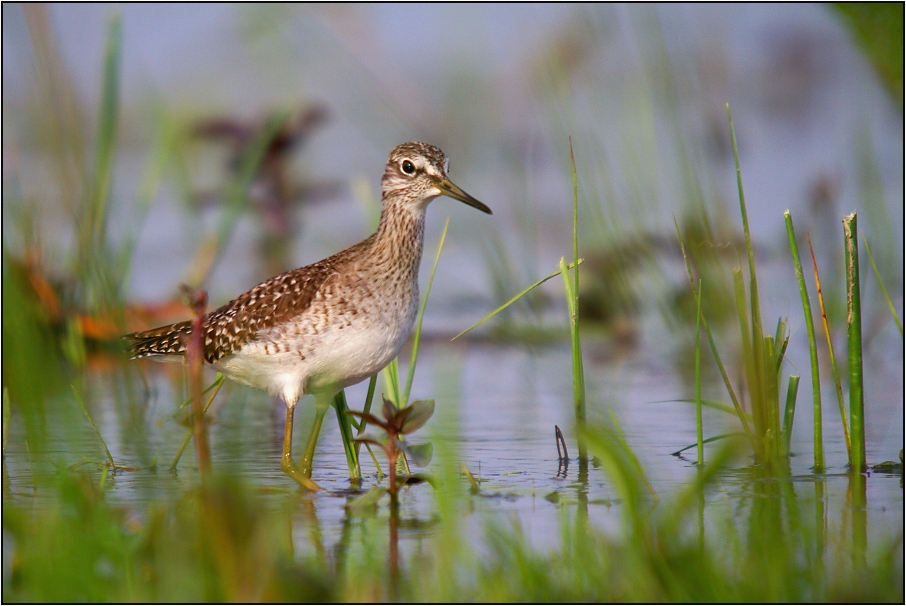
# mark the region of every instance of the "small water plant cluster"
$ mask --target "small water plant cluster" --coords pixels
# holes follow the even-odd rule
[[[360,418],[372,426],[383,430],[384,435],[378,436],[368,434],[355,438],[356,442],[373,445],[383,450],[387,458],[388,478],[388,486],[386,490],[395,502],[400,486],[397,476],[397,472],[400,455],[408,455],[415,464],[423,467],[429,464],[433,453],[433,447],[431,443],[411,444],[405,441],[405,436],[411,434],[422,427],[433,416],[435,404],[433,400],[418,400],[402,408],[397,408],[393,402],[384,398],[382,408],[383,419],[366,412],[352,411],[348,413]]]

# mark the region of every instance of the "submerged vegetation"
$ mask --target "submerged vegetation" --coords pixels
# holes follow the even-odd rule
[[[3,242],[3,600],[12,602],[431,601],[903,602],[903,529],[869,529],[868,470],[903,477],[902,450],[899,461],[867,461],[863,419],[872,406],[862,398],[863,336],[859,262],[867,256],[896,325],[901,322],[853,214],[840,232],[839,250],[845,252],[846,286],[824,300],[816,256],[811,252],[815,297],[810,296],[791,213],[784,214],[790,256],[783,261],[797,281],[809,346],[808,358],[789,360],[791,316],[774,321],[762,316],[757,246],[751,235],[735,131],[726,106],[737,179],[742,231],[712,218],[704,203],[675,218],[677,241],[659,244],[637,233],[612,245],[628,251],[608,274],[624,295],[615,313],[632,315],[641,292],[629,274],[657,266],[660,247],[683,259],[668,314],[677,332],[693,338],[677,356],[693,360],[696,448],[693,476],[671,493],[656,492],[640,456],[612,410],[606,422],[592,412],[582,346],[588,344],[585,314],[611,317],[612,308],[596,299],[586,277],[601,265],[579,258],[583,156],[569,148],[572,177],[572,237],[557,268],[520,291],[500,279],[503,303],[462,335],[540,292],[540,286],[561,275],[563,287],[553,303],[568,313],[568,331],[554,332],[557,343],[569,342],[572,428],[565,434],[578,445],[578,472],[537,501],[555,521],[551,545],[538,545],[523,522],[495,508],[511,496],[497,493],[463,458],[465,421],[457,411],[435,415],[435,400],[412,400],[426,306],[447,233],[445,225],[421,305],[405,376],[397,359],[384,371],[382,391],[373,376],[361,407],[342,393],[335,400],[349,472],[349,487],[324,495],[260,485],[229,460],[212,464],[212,451],[235,449],[236,440],[207,441],[219,398],[241,399],[241,393],[221,394],[222,376],[205,389],[200,368],[176,369],[172,401],[187,400],[167,418],[150,420],[172,433],[155,445],[147,435],[148,401],[160,387],[138,367],[120,365],[116,343],[128,323],[185,310],[128,304],[124,299],[135,242],[170,155],[183,158],[181,127],[161,116],[157,150],[151,154],[131,230],[113,243],[108,231],[119,119],[120,21],[109,22],[93,169],[82,158],[68,218],[74,228],[70,272],[64,280],[51,278],[37,228],[17,246]],[[303,135],[290,113],[277,110],[260,128],[245,128],[223,190],[220,223],[200,236],[188,283],[197,288],[209,275],[258,182],[284,179],[286,140]],[[791,445],[800,375],[811,370],[813,473],[797,476],[791,470]],[[838,408],[850,470],[830,474],[821,406]],[[73,154],[84,155],[76,115],[61,114],[73,123],[51,125],[64,186]],[[848,354],[835,359],[829,307],[846,310]],[[30,225],[29,203],[4,182],[4,195],[18,222]],[[443,434],[433,433],[429,444],[406,441],[433,416],[444,416]],[[837,402],[822,404],[819,371],[831,366]],[[264,222],[286,220],[285,200],[258,208]],[[589,485],[597,475],[608,487],[607,499],[590,498]],[[376,473],[352,468],[364,444]],[[27,9],[35,33],[48,26],[39,9]],[[282,240],[266,262],[278,267],[289,245]],[[733,426],[708,424],[710,411],[721,411]],[[723,252],[726,240],[745,248],[738,258]],[[126,442],[134,442],[135,460],[119,460]],[[177,452],[170,465],[158,461],[156,452]],[[324,518],[341,518],[336,533],[325,529]],[[602,527],[602,511],[618,519],[615,527]],[[412,473],[407,462],[431,466],[425,473]],[[702,395],[705,384],[722,391],[723,397]],[[181,164],[174,170],[185,186],[187,168]],[[191,441],[196,455],[179,463]],[[139,492],[134,502],[114,490]],[[427,516],[413,501],[429,501]],[[114,414],[116,424],[97,421]],[[72,460],[88,450],[96,456]],[[196,298],[196,317],[205,304]]]

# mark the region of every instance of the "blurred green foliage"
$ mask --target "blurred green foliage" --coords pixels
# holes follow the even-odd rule
[[[865,53],[881,79],[889,95],[902,114],[904,104],[904,5],[900,3],[849,2],[851,3],[832,3],[833,10],[852,34],[855,41]]]
[[[397,576],[389,573],[388,514],[399,527],[414,532],[425,523],[409,519],[405,508],[347,510],[341,535],[330,545],[321,530],[310,499],[297,493],[274,499],[230,478],[214,475],[209,483],[138,511],[110,503],[92,474],[62,468],[56,472],[49,505],[36,509],[22,503],[5,503],[2,529],[10,550],[4,573],[2,599],[7,602],[235,602],[413,601],[594,602],[656,601],[731,602],[903,601],[902,538],[884,539],[868,549],[859,540],[857,518],[839,528],[827,528],[823,507],[828,498],[818,491],[815,510],[802,484],[787,476],[767,476],[755,466],[739,477],[749,496],[729,508],[710,506],[705,525],[704,501],[724,498],[713,486],[738,456],[739,444],[726,444],[694,482],[655,508],[647,496],[644,480],[616,431],[593,427],[585,433],[589,450],[612,480],[625,520],[618,532],[603,532],[590,522],[591,505],[566,489],[550,514],[561,517],[559,547],[545,551],[534,547],[517,522],[503,523],[494,515],[486,518],[484,536],[463,544],[467,513],[483,495],[470,495],[463,478],[437,492],[440,532],[421,532],[417,550],[403,550]],[[299,551],[299,536],[308,536],[311,544]],[[424,483],[410,490],[434,490]]]

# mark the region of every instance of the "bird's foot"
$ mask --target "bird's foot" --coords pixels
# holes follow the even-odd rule
[[[287,454],[282,457],[281,464],[282,470],[290,477],[300,484],[304,488],[313,492],[320,491],[321,487],[317,483],[310,479],[310,474],[306,474],[296,467],[290,455]]]

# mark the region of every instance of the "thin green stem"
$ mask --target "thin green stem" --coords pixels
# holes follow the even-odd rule
[[[399,408],[403,407],[400,390],[399,371],[399,362],[398,357],[392,360],[383,370],[383,374],[386,393],[385,397],[393,402]]]
[[[443,229],[435,258],[418,314],[413,338],[413,342],[406,385],[401,404],[404,406],[408,405],[411,392],[418,355],[421,331],[425,310],[431,290],[441,254],[443,249],[450,219],[448,217]]]
[[[790,375],[789,380],[784,413],[784,417],[782,434],[783,438],[783,450],[785,455],[788,456],[790,452],[790,445],[798,387],[800,382],[800,376],[796,375]]]
[[[365,402],[363,409],[363,414],[370,414],[374,396],[376,390],[377,374],[375,374],[370,377]],[[358,424],[356,437],[361,437],[364,433],[367,427],[367,422],[363,417]],[[356,442],[356,449],[357,455],[360,451],[361,442]]]
[[[77,389],[73,386],[73,392],[80,407],[99,439],[103,447],[110,467],[115,469],[115,463],[111,453],[110,452],[104,439],[88,411]]]
[[[111,301],[115,287],[109,276],[109,264],[106,235],[109,194],[112,178],[119,107],[119,69],[121,53],[121,18],[115,13],[108,22],[107,40],[104,57],[103,77],[97,139],[97,149],[93,179],[85,203],[81,224],[78,261],[80,278],[87,284],[89,304],[97,310],[104,310]]]
[[[358,483],[361,479],[361,472],[358,457],[358,451],[353,437],[348,405],[345,395],[345,391],[342,390],[334,396],[333,403],[336,413],[349,469],[350,479],[353,483]]]
[[[708,322],[703,313],[701,315],[701,321],[708,339],[710,348],[717,364],[726,388],[733,404],[737,415],[743,426],[745,434],[754,448],[755,446],[754,439],[748,421],[750,417],[743,410],[734,390],[725,367],[716,346],[716,344]],[[681,251],[687,271],[687,275],[691,289],[695,291],[695,282],[689,258],[686,252],[678,222],[674,215],[674,222]]]
[[[572,359],[575,416],[578,439],[579,460],[587,460],[587,454],[581,429],[585,424],[584,375],[582,366],[581,351],[578,339],[578,302],[576,293],[573,289],[574,284],[570,279],[565,260],[561,258],[560,265],[565,287],[570,319],[570,328]]]
[[[847,317],[849,376],[850,418],[852,433],[851,465],[854,471],[861,472],[866,469],[864,422],[862,340],[861,323],[861,305],[857,229],[857,216],[855,212],[843,218],[845,240],[845,261],[847,280]]]
[[[214,391],[210,396],[204,408],[204,413],[206,413],[213,402],[220,389],[223,384],[225,377],[220,373],[218,373],[214,382],[206,388],[203,394],[213,389]],[[193,429],[188,429],[183,441],[175,456],[170,468],[171,471],[176,469],[181,456],[191,440],[193,435]],[[190,404],[192,400],[190,399],[181,404],[180,409]]]
[[[579,331],[579,308],[578,304],[579,288],[578,218],[578,184],[576,164],[572,141],[570,136],[569,142],[573,188],[573,226],[572,237],[573,253],[572,288],[569,288],[569,275],[566,268],[565,260],[561,258],[560,269],[567,287],[567,296],[569,300],[573,378],[578,449],[580,464],[588,460],[588,456],[583,431],[586,421],[586,392],[584,374],[584,369]]]
[[[790,211],[786,210],[784,215],[791,253],[794,264],[795,273],[800,292],[809,345],[813,399],[813,435],[814,467],[816,472],[820,473],[825,467],[825,460],[823,448],[822,411],[821,403],[820,378],[817,345],[811,305],[802,267],[801,260]]]
[[[450,340],[455,340],[484,323],[514,303],[532,290],[561,274],[561,269],[558,268],[557,270],[545,277],[535,282],[531,285],[518,293],[506,302],[469,327],[459,333]],[[569,264],[565,267],[568,270],[581,264],[584,260],[580,259],[577,263]]]
[[[816,289],[823,326],[827,344],[830,363],[835,386],[838,405],[845,442],[847,450],[848,458],[852,460],[852,450],[849,426],[847,422],[841,382],[838,365],[837,365],[827,316],[821,286],[819,273],[816,260],[809,236],[807,234],[807,241],[812,262],[815,277]]]
[[[704,465],[702,408],[701,385],[701,320],[702,316],[701,309],[702,285],[700,278],[696,292],[696,320],[695,343],[695,391],[696,413],[697,441],[697,463],[700,467]]]
[[[880,288],[888,306],[892,316],[902,337],[904,336],[904,329],[901,321],[889,294],[884,284],[870,248],[868,242],[863,232],[862,237],[862,241],[866,249],[867,255]]]

